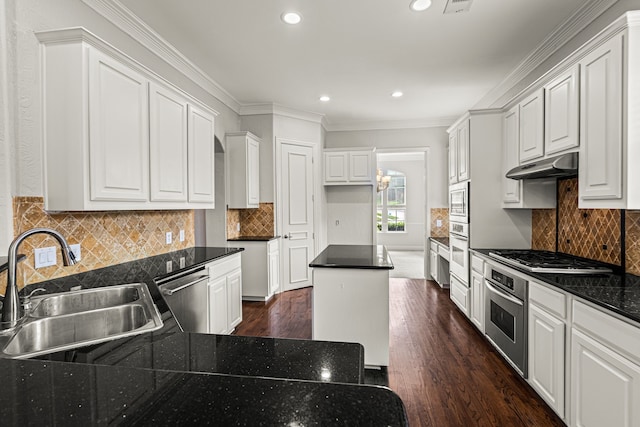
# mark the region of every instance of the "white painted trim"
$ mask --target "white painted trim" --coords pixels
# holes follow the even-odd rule
[[[618,0],[590,0],[558,27],[535,49],[509,74],[494,88],[483,97],[476,105],[481,107],[493,105],[496,102],[505,94],[539,66],[547,59],[598,17],[614,4]]]
[[[326,131],[353,131],[376,130],[410,129],[417,128],[448,127],[459,117],[455,116],[451,116],[431,119],[397,120],[360,122],[348,123],[329,123],[331,122],[322,123]]]
[[[239,113],[240,116],[270,114],[277,115],[318,123],[322,123],[324,118],[324,114],[300,110],[274,103],[262,103],[260,104],[245,104],[240,106]]]
[[[201,87],[237,113],[240,107],[240,103],[205,72],[191,61],[138,17],[118,0],[81,0],[88,6],[126,33],[143,46],[148,49]]]

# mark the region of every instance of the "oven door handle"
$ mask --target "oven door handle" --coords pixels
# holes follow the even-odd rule
[[[506,299],[511,302],[520,306],[524,306],[524,303],[516,298],[502,291],[491,285],[490,281],[486,279],[485,278],[485,283],[487,287],[489,290]]]

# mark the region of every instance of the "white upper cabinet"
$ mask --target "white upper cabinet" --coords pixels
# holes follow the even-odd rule
[[[595,49],[580,61],[581,87],[580,118],[581,128],[580,137],[581,141],[579,173],[579,207],[626,208],[623,191],[623,57],[623,35],[618,35]],[[640,142],[635,140],[636,145]]]
[[[520,102],[519,125],[519,159],[521,164],[540,157],[544,156],[544,90],[538,90]]]
[[[449,183],[454,184],[458,182],[458,177],[457,166],[458,162],[457,158],[458,150],[457,148],[458,144],[457,133],[455,130],[450,132],[449,137],[448,155],[449,161]]]
[[[215,115],[208,110],[190,105],[188,119],[189,128],[188,143],[189,187],[189,202],[203,202],[209,204],[212,208],[215,200],[214,169],[215,162],[214,127]]]
[[[89,55],[88,98],[89,102],[89,137],[88,146],[90,165],[91,201],[147,201],[149,187],[148,170],[148,115],[147,100],[148,81],[144,76],[96,50],[90,50]]]
[[[503,204],[516,204],[520,202],[521,190],[522,181],[510,179],[505,176],[508,171],[519,164],[519,105],[516,105],[505,113],[503,120],[503,174],[502,178],[503,184]]]
[[[324,150],[324,185],[371,185],[375,183],[375,158],[373,149],[368,148],[364,149],[334,150],[330,149]]]
[[[544,98],[545,102],[544,115],[544,140],[545,154],[550,155],[579,146],[578,130],[579,103],[578,90],[579,68],[575,66],[544,86]]]
[[[187,192],[188,182],[187,131],[188,104],[186,99],[179,93],[163,85],[152,83],[150,87],[150,151],[151,201],[173,201],[186,202],[188,197]]]
[[[215,113],[108,44],[80,27],[36,33],[42,45],[43,138],[44,190],[45,209],[56,211],[180,209],[214,207],[213,186],[214,121]]]
[[[449,134],[449,183],[452,184],[470,179],[470,121],[468,117],[454,127],[448,130]]]
[[[249,132],[237,132],[226,134],[226,148],[229,188],[228,207],[233,209],[250,208],[259,208],[259,161],[260,139]]]

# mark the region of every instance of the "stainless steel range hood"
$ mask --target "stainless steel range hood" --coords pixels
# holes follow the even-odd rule
[[[506,175],[507,178],[519,180],[524,179],[536,179],[558,177],[569,177],[578,175],[578,153],[574,152],[532,162],[524,165],[518,166],[508,171]]]

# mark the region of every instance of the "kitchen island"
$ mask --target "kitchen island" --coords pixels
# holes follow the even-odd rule
[[[363,347],[355,344],[189,333],[181,331],[156,286],[156,280],[235,254],[242,249],[197,247],[52,280],[44,285],[48,293],[67,291],[80,284],[84,288],[139,282],[147,284],[164,323],[161,329],[147,334],[120,339],[28,360],[0,359],[0,380],[7,392],[0,395],[0,416],[6,425],[95,425],[99,424],[172,425],[182,424],[259,425],[359,424],[407,425],[406,416],[401,399],[388,388],[363,385]],[[167,271],[168,261],[184,268]],[[43,284],[28,285],[26,292]]]
[[[314,340],[324,340],[362,343],[365,350],[365,365],[375,367],[386,367],[389,363],[389,270],[394,269],[393,264],[385,247],[381,245],[330,245],[309,264],[313,269],[313,308],[312,317],[313,331],[312,335]]]

